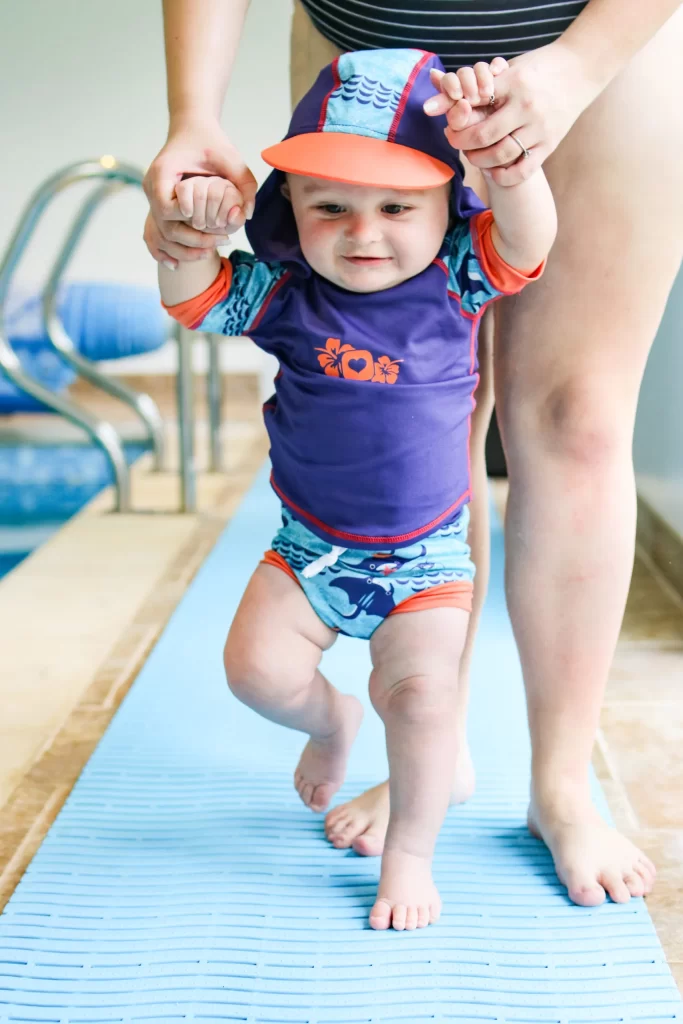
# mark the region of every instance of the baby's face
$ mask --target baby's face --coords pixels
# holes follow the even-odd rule
[[[310,266],[323,277],[346,290],[364,293],[388,289],[420,273],[433,261],[441,246],[448,227],[450,183],[422,191],[402,190],[354,185],[303,176],[288,174],[284,192],[291,199],[302,251]]]

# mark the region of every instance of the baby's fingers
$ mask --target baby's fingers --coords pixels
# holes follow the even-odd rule
[[[489,64],[485,62],[478,62],[474,67],[479,96],[479,101],[483,103],[489,103],[492,96],[494,96],[494,77]]]
[[[209,178],[199,175],[195,175],[184,180],[177,184],[175,190],[179,208],[185,219],[195,229],[203,231],[206,227],[206,209]]]
[[[224,230],[228,225],[229,213],[236,206],[242,206],[242,197],[239,191],[235,186],[221,178],[216,177],[209,180],[206,209],[206,226],[208,230]]]
[[[458,102],[462,97],[462,90],[457,76],[451,72],[447,74],[436,69],[431,69],[430,78],[433,85],[439,90],[439,94],[426,101],[423,107],[426,113],[433,116],[446,113],[452,107],[453,103]]]

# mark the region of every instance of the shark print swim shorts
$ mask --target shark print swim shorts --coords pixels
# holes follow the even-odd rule
[[[437,607],[456,607],[471,612],[474,570],[467,541],[470,510],[464,505],[456,519],[415,543],[402,547],[375,551],[335,547],[315,535],[286,508],[282,510],[282,525],[263,561],[284,571],[299,584],[321,620],[333,630],[352,637],[368,640],[388,615],[405,612],[415,612]]]

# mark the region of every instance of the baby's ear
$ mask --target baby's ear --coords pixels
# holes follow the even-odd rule
[[[291,193],[288,181],[284,181],[280,186],[280,190],[282,195],[287,201],[291,202]]]

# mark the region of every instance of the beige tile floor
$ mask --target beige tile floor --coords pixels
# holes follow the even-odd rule
[[[9,577],[0,587],[0,621],[21,619],[28,602],[43,609],[44,631],[32,637],[18,623],[11,668],[0,671],[0,698],[12,711],[0,727],[0,908],[6,902],[176,604],[250,484],[266,453],[254,382],[243,380],[227,392],[225,408],[230,422],[227,471],[201,475],[200,510],[195,516],[107,516],[108,495],[99,499],[15,574],[17,581],[8,589]],[[648,852],[659,868],[658,884],[647,904],[679,985],[683,992],[683,601],[641,552],[636,560],[626,614],[609,681],[593,762],[618,825]],[[152,475],[140,468],[135,484],[147,507],[172,508],[178,487],[172,475]],[[88,603],[92,612],[87,631],[60,633],[53,620],[78,607],[82,615]],[[170,423],[174,406],[170,383],[149,382]],[[101,412],[113,413],[112,406],[81,391],[79,397]],[[505,485],[495,482],[497,501],[504,503]],[[108,545],[113,556],[108,560],[101,554]],[[82,552],[72,564],[75,545]]]

